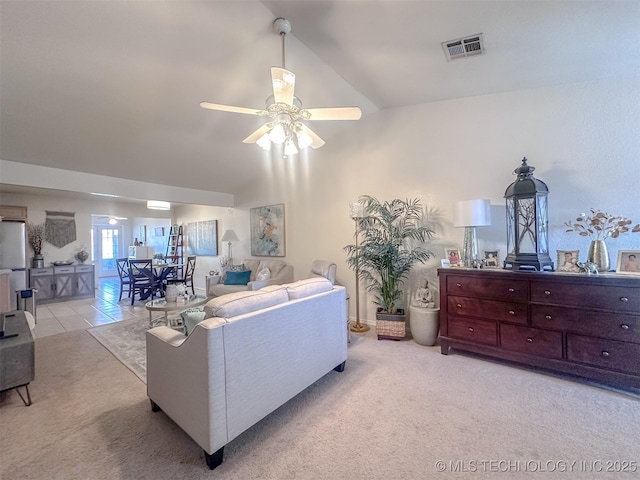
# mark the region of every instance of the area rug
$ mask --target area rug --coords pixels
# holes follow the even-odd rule
[[[90,334],[145,383],[146,383],[146,342],[145,335],[148,328],[148,322],[146,319],[136,318],[91,328],[86,331]]]

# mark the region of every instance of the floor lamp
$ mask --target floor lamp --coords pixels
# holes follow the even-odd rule
[[[232,229],[228,229],[230,230],[226,230],[222,237],[221,241],[226,242],[228,242],[228,264],[232,266],[232,241],[238,241],[239,239],[235,233]]]
[[[355,297],[356,303],[355,307],[356,311],[356,323],[350,326],[350,331],[357,333],[363,333],[369,331],[370,329],[369,325],[360,322],[359,291],[359,285],[360,281],[359,276],[358,259],[356,256],[356,261],[355,278],[356,282],[355,289]],[[359,220],[364,217],[364,205],[359,202],[355,201],[350,203],[350,216],[354,219],[355,225],[356,253],[358,253],[358,245],[359,229],[358,231]]]
[[[475,200],[468,200],[456,202],[454,209],[454,227],[465,227],[462,257],[464,267],[473,267],[474,260],[479,260],[478,245],[476,227],[481,226],[487,226],[491,225],[490,205],[490,200],[484,199],[479,199]]]

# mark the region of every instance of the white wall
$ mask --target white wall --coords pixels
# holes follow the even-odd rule
[[[184,255],[186,260],[189,231],[187,227],[188,223],[202,221],[217,220],[218,246],[218,256],[198,256],[196,260],[196,266],[194,274],[194,286],[197,293],[205,293],[205,277],[212,271],[220,271],[220,256],[228,256],[228,245],[220,240],[227,229],[234,229],[240,241],[232,243],[232,254],[234,263],[239,263],[249,256],[250,248],[248,237],[249,230],[248,225],[248,212],[243,212],[230,207],[192,206],[181,205],[175,208],[175,223],[182,225],[185,233],[184,240]]]
[[[550,253],[555,258],[555,249],[581,249],[580,260],[586,259],[588,240],[575,234],[565,233],[564,222],[593,207],[626,216],[640,223],[640,195],[637,185],[640,178],[640,77],[603,82],[579,84],[467,98],[382,111],[359,122],[345,135],[328,139],[324,147],[296,160],[276,158],[264,165],[264,180],[242,195],[236,195],[236,210],[274,203],[286,203],[287,262],[293,264],[296,278],[304,278],[314,258],[332,260],[338,264],[338,280],[354,292],[354,273],[346,268],[343,246],[353,242],[354,225],[348,214],[348,203],[362,194],[373,195],[382,200],[420,196],[437,225],[438,236],[432,246],[437,259],[442,258],[444,246],[462,246],[463,229],[452,228],[452,210],[454,201],[488,197],[492,204],[493,226],[479,228],[480,249],[499,249],[503,259],[506,247],[504,191],[514,179],[513,172],[525,155],[536,169],[535,175],[549,186]],[[640,233],[608,240],[613,267],[618,248],[640,249]],[[361,302],[362,315],[368,322],[374,319],[375,310],[370,302]],[[435,280],[435,271],[430,269],[429,275]],[[349,308],[354,315],[353,300]]]
[[[125,247],[133,242],[138,233],[137,225],[141,223],[169,225],[171,220],[161,219],[172,215],[164,212],[153,212],[142,205],[119,202],[115,202],[101,197],[95,200],[80,200],[61,191],[59,195],[47,193],[42,195],[30,195],[6,193],[0,194],[0,203],[6,205],[19,205],[27,207],[28,215],[28,221],[35,223],[45,222],[46,211],[54,211],[75,212],[76,230],[77,240],[61,248],[56,247],[46,242],[43,247],[43,254],[45,258],[45,264],[60,260],[64,261],[75,260],[74,256],[82,247],[89,251],[91,247],[91,238],[92,214],[97,215],[125,217],[128,219],[119,221],[124,228]],[[33,253],[27,245],[27,257],[31,258]],[[122,254],[126,256],[126,249]]]

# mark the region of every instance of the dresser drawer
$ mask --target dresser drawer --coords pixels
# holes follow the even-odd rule
[[[609,286],[601,285],[565,284],[550,282],[540,282],[533,280],[531,284],[531,302],[583,308],[593,308],[640,314],[640,288]]]
[[[491,321],[471,319],[452,316],[450,315],[448,319],[448,336],[473,342],[491,345],[497,345],[497,326],[496,322]]]
[[[75,273],[75,267],[73,266],[55,266],[54,269],[56,274],[62,274]]]
[[[77,265],[79,266],[75,266],[75,271],[78,272],[93,272],[94,268],[94,266],[92,265]]]
[[[635,374],[640,374],[640,345],[636,344],[577,335],[567,334],[567,360],[582,363],[613,370],[623,371]]]
[[[562,359],[562,333],[558,331],[543,330],[534,328],[505,324],[500,324],[500,342],[502,347],[506,349],[544,357]]]
[[[452,295],[461,296],[467,296],[526,303],[528,299],[528,284],[527,280],[511,279],[482,278],[481,275],[473,277],[458,275],[452,275],[447,277],[447,292]]]
[[[489,300],[455,296],[449,296],[447,299],[449,313],[454,315],[484,318],[492,320],[505,321],[527,325],[527,304],[513,303],[494,300]]]
[[[34,276],[53,275],[54,271],[53,267],[49,267],[51,268],[36,268],[38,269],[33,268],[29,270],[29,275],[33,277]]]
[[[640,316],[572,309],[554,306],[538,305],[531,305],[531,312],[532,326],[542,328],[560,330],[591,336],[636,343],[640,344]]]

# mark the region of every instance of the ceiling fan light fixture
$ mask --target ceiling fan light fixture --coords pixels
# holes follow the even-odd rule
[[[297,134],[298,146],[300,150],[304,149],[308,147],[312,144],[312,140],[310,136],[303,131],[298,131]]]
[[[291,23],[283,18],[276,18],[273,24],[274,31],[282,38],[282,67],[271,66],[271,75],[273,95],[269,96],[264,110],[206,102],[201,102],[200,106],[207,109],[251,115],[269,117],[269,122],[264,124],[244,139],[242,143],[256,143],[265,150],[269,151],[272,146],[268,143],[282,144],[288,141],[291,145],[285,144],[285,149],[294,153],[309,146],[315,149],[322,147],[325,143],[316,133],[307,126],[296,123],[299,119],[307,121],[318,120],[322,121],[333,120],[360,120],[362,111],[357,107],[331,107],[302,109],[302,104],[295,94],[295,85],[296,77],[294,73],[286,69],[285,54],[285,36],[291,32]]]
[[[294,155],[298,153],[298,150],[295,145],[296,144],[290,139],[285,143],[284,154],[286,156]]]
[[[276,144],[282,144],[286,139],[286,134],[283,125],[278,122],[269,133],[269,137],[270,141]]]
[[[271,147],[271,141],[270,137],[269,132],[267,132],[259,138],[255,143],[266,151],[270,151]]]

